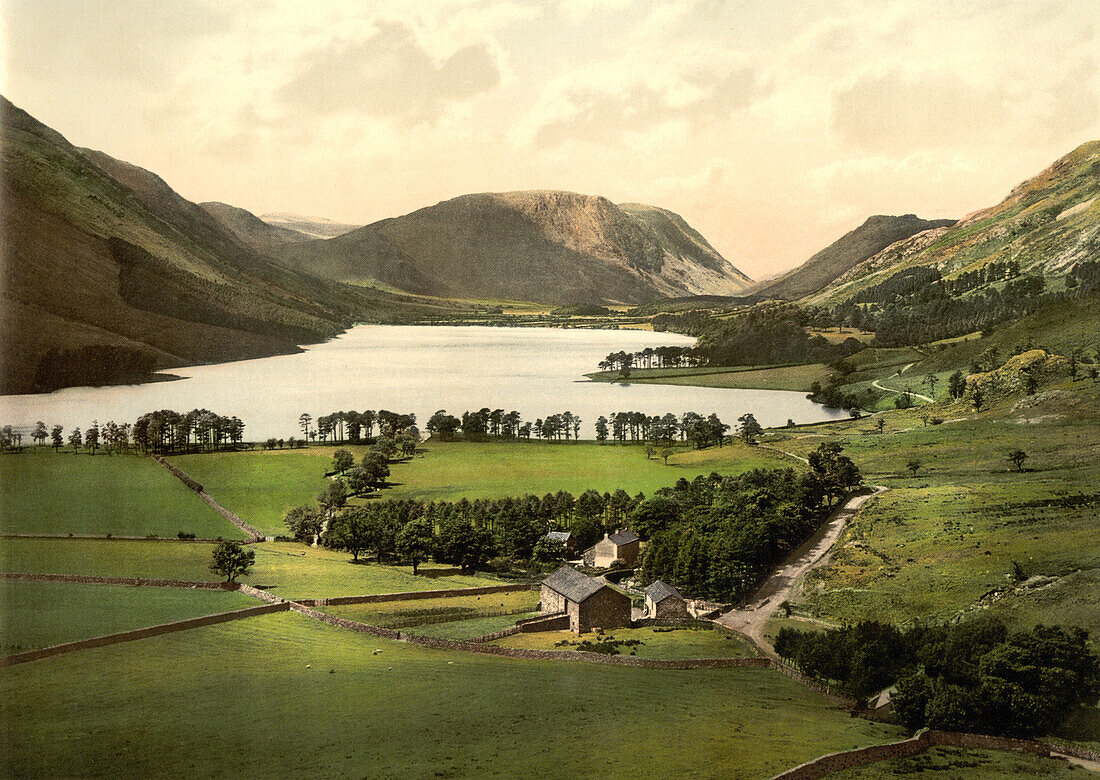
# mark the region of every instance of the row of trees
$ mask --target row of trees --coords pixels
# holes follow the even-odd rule
[[[127,452],[136,448],[143,452],[170,453],[180,452],[211,451],[235,447],[243,441],[244,425],[238,417],[223,417],[203,408],[182,414],[167,409],[144,414],[134,423],[117,423],[112,420],[102,425],[95,421],[82,431],[77,426],[67,432],[63,425],[54,425],[48,429],[44,421],[37,421],[30,438],[39,446],[45,446],[47,437],[54,450],[58,451],[67,444],[76,454],[83,449],[93,455],[101,449],[110,454]],[[21,446],[23,434],[5,425],[0,431],[0,450]]]
[[[372,443],[375,439],[375,429],[380,437],[396,438],[400,432],[416,424],[416,414],[397,413],[382,409],[377,411],[337,411],[314,418],[306,411],[299,416],[299,424],[305,441],[315,441],[339,443]]]
[[[622,351],[611,353],[597,365],[600,370],[628,373],[632,368],[665,368],[700,365],[706,361],[706,354],[694,347],[661,346],[657,347],[648,347],[633,353]]]
[[[1048,734],[1077,709],[1095,706],[1100,698],[1100,662],[1090,649],[1086,630],[1038,626],[1029,631],[1009,634],[1003,622],[985,616],[951,626],[918,625],[905,631],[873,620],[823,632],[805,632],[783,627],[777,636],[776,651],[811,676],[841,685],[860,700],[896,683],[893,705],[898,718],[911,729],[927,728],[1026,737]]]

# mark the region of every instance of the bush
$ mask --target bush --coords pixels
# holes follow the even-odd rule
[[[177,536],[180,539],[196,539],[196,534],[192,532],[187,532],[180,530],[182,531],[178,531]]]

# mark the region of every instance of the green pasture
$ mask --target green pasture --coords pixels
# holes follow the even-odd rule
[[[401,629],[402,632],[428,637],[453,640],[468,640],[494,633],[512,627],[520,620],[537,616],[537,611],[506,616],[484,617],[415,626]]]
[[[647,460],[644,446],[588,443],[511,443],[437,442],[433,440],[424,445],[425,457],[393,466],[391,479],[401,485],[384,494],[388,497],[413,498],[425,500],[451,500],[500,497],[527,494],[541,495],[564,490],[577,495],[590,488],[605,492],[621,488],[631,495],[642,492],[649,496],[658,488],[672,485],[682,477],[689,479],[715,471],[726,474],[737,473],[777,463],[772,455],[738,443],[700,451],[681,450],[670,458],[667,466],[657,457]]]
[[[71,449],[56,453],[50,448],[32,447],[18,453],[0,457],[0,529],[7,533],[151,535],[175,537],[180,530],[202,537],[242,538],[243,534],[220,516],[165,469],[150,458],[136,455],[73,454]]]
[[[0,670],[0,738],[7,747],[4,770],[14,776],[300,777],[397,776],[405,777],[512,776],[572,777],[583,774],[605,777],[676,776],[735,778],[762,778],[821,754],[899,739],[899,729],[854,718],[781,674],[759,669],[650,670],[571,662],[539,662],[422,648],[333,628],[294,613],[282,613],[85,651]]]
[[[1001,780],[1005,778],[1047,778],[1054,780],[1073,778],[1084,780],[1095,777],[1094,773],[1066,761],[1022,753],[943,747],[938,746],[912,757],[878,762],[865,767],[846,770],[830,775],[834,780],[884,780],[901,777],[945,780],[949,778],[965,778],[969,780]]]
[[[483,575],[472,576],[448,574],[436,577],[434,573],[441,570],[425,565],[414,578],[410,567],[384,566],[373,563],[353,564],[347,553],[293,543],[265,543],[248,546],[256,552],[255,566],[241,582],[269,587],[274,594],[289,598],[314,598],[494,585],[501,582]],[[79,574],[108,576],[216,581],[220,579],[208,569],[213,545],[202,543],[93,540],[0,538],[0,560],[5,571],[26,573]]]
[[[938,403],[935,408],[947,419],[942,425],[924,425],[918,411],[888,413],[884,434],[876,433],[871,420],[843,422],[826,431],[783,433],[768,438],[775,446],[804,455],[825,440],[840,441],[871,483],[885,485],[890,491],[868,502],[845,531],[829,563],[807,578],[804,609],[808,614],[834,620],[878,619],[899,622],[925,617],[948,619],[961,611],[979,607],[978,600],[994,589],[1012,588],[1013,561],[1019,563],[1027,577],[1038,575],[1067,579],[1045,591],[1011,598],[995,606],[1021,628],[1036,622],[1064,622],[1100,630],[1095,599],[1077,594],[1069,583],[1100,567],[1100,498],[1100,428],[1088,391],[1071,399],[1015,411],[1012,398],[977,416],[960,404]],[[1015,448],[1028,453],[1023,472],[1017,472],[1006,457]],[[921,464],[915,477],[905,466],[911,459]]]
[[[539,591],[535,589],[521,591],[425,599],[418,599],[342,605],[328,605],[322,608],[326,612],[344,618],[373,625],[385,626],[396,620],[404,621],[419,616],[435,617],[445,613],[457,616],[468,613],[472,618],[478,613],[520,610],[537,611],[539,603]],[[435,589],[435,585],[429,584],[422,589]],[[511,622],[515,623],[519,617],[515,616]]]
[[[234,591],[212,591],[171,588],[4,581],[0,579],[0,654],[13,653],[170,622],[259,605],[255,599]]]
[[[618,371],[598,372],[586,375],[596,381],[653,384],[729,388],[780,390],[808,392],[814,381],[824,382],[829,372],[823,364],[800,365],[755,368],[749,367],[715,367],[648,369],[633,369],[629,379],[624,380]]]
[[[603,638],[641,641],[641,645],[620,647],[620,654],[652,659],[687,659],[755,656],[756,652],[743,640],[724,634],[712,628],[684,629],[671,630],[657,627],[643,627],[609,630],[602,633]],[[597,641],[594,633],[587,633],[579,637],[567,630],[546,632],[522,633],[494,641],[496,645],[528,649],[544,649],[575,650],[580,648],[566,646],[557,647],[557,643],[563,641]]]

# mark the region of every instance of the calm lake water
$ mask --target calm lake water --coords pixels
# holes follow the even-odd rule
[[[244,420],[248,440],[301,436],[297,421],[303,411],[315,417],[339,410],[385,409],[415,413],[422,428],[431,414],[442,408],[455,415],[484,407],[519,411],[526,421],[569,410],[583,419],[582,437],[594,437],[594,420],[616,411],[715,413],[732,426],[740,415],[751,411],[764,426],[820,421],[845,415],[813,403],[798,392],[593,383],[583,378],[610,352],[664,345],[690,345],[695,340],[675,334],[625,330],[361,325],[328,342],[306,348],[303,353],[213,365],[170,369],[183,380],[126,386],[68,388],[47,395],[0,396],[0,422],[25,428],[42,419],[46,424],[85,427],[93,421],[131,422],[144,412],[166,408],[183,412],[198,407]]]

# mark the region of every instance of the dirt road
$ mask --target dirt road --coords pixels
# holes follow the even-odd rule
[[[871,493],[864,493],[851,497],[837,509],[817,533],[792,553],[787,559],[756,591],[753,603],[743,609],[736,609],[717,617],[716,622],[746,635],[768,655],[776,658],[771,646],[763,634],[765,624],[776,612],[783,601],[788,599],[795,581],[826,561],[828,553],[837,540],[848,521],[868,499],[884,491],[884,487],[874,486]]]

